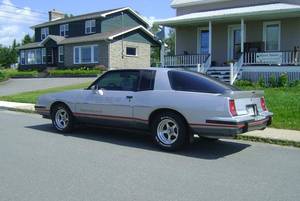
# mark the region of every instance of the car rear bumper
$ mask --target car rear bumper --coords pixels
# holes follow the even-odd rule
[[[190,126],[192,130],[193,134],[197,134],[200,136],[208,137],[213,138],[233,138],[240,134],[256,130],[262,130],[264,129],[268,126],[272,124],[272,116],[268,116],[264,118],[256,121],[254,120],[238,122],[215,121],[207,121],[206,124],[198,124],[190,125]]]

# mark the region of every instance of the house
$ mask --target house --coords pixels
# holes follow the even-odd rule
[[[63,13],[53,10],[49,12],[49,21],[33,26],[35,34],[35,42],[23,46],[19,48],[19,65],[20,69],[55,67],[65,68],[102,66],[109,69],[126,68],[141,68],[150,66],[150,55],[151,47],[160,46],[160,43],[148,29],[150,25],[142,16],[132,9],[128,8],[122,8],[97,12],[70,17],[66,17]]]
[[[176,51],[175,55],[169,56],[165,56],[162,62],[167,67],[172,67],[195,68],[201,64],[201,71],[224,81],[229,81],[230,73],[233,81],[238,78],[247,80],[256,81],[262,77],[268,80],[271,75],[279,76],[283,73],[287,73],[290,80],[300,79],[300,56],[299,52],[300,42],[300,0],[188,0],[173,0],[170,6],[176,10],[176,17],[157,21],[156,23],[163,26],[174,28],[176,31]],[[234,63],[230,70],[230,63]]]

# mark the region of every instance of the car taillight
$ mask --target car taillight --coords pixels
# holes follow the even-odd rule
[[[263,96],[260,100],[262,109],[263,111],[267,111],[266,102],[265,104],[265,99]]]
[[[233,100],[229,100],[229,106],[230,112],[232,116],[237,116],[237,113],[235,105],[235,101]]]

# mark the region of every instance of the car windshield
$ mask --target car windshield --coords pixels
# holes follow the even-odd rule
[[[218,93],[222,94],[226,92],[227,91],[240,91],[238,88],[212,78],[202,74],[192,72],[172,70],[168,72],[170,82],[172,89],[179,91],[199,92],[206,93]]]

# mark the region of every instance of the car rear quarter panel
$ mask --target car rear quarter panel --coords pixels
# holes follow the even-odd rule
[[[141,119],[148,120],[152,112],[161,109],[171,109],[176,111],[183,115],[189,124],[205,123],[209,119],[217,117],[229,117],[227,100],[225,97],[215,94],[211,94],[188,92],[177,91],[167,90],[154,90],[156,91],[142,92],[138,92],[136,96],[134,110],[133,114],[135,118]]]

